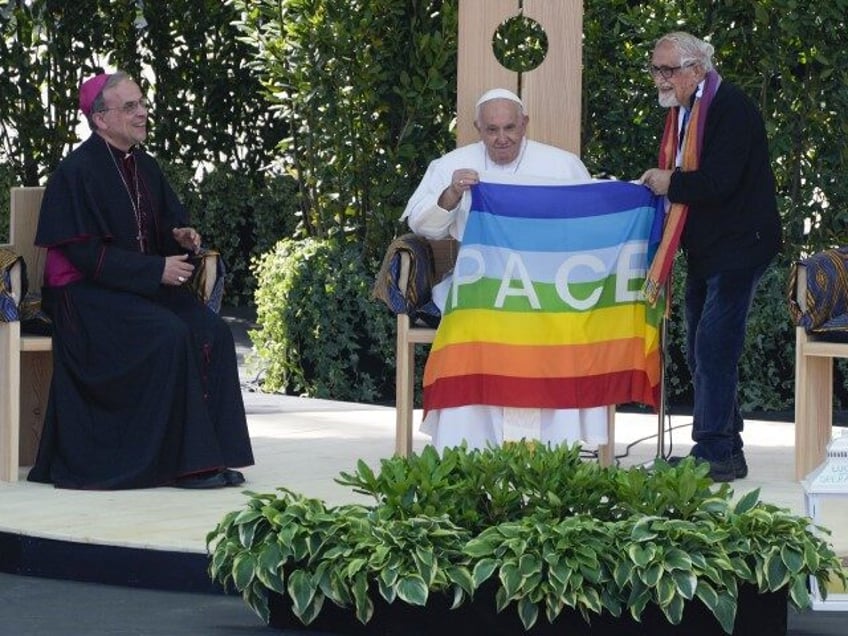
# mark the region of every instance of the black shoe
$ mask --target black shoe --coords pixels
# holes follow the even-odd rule
[[[731,459],[736,479],[744,479],[748,474],[748,467],[743,450],[732,453]]]
[[[696,463],[708,462],[710,469],[708,475],[713,481],[722,483],[731,482],[737,477],[736,468],[734,459],[724,460],[715,460],[711,461],[699,457],[691,456],[671,456],[666,460],[668,464],[674,467],[678,466],[682,461],[688,457],[694,457]],[[747,464],[743,466],[747,475]],[[741,459],[744,464],[744,455]]]
[[[188,489],[210,489],[224,487],[229,484],[223,473],[217,472],[211,473],[202,473],[188,476],[177,479],[174,483],[174,487]]]
[[[228,486],[239,486],[245,482],[245,478],[243,474],[239,471],[227,468],[223,470],[220,474],[224,477]]]

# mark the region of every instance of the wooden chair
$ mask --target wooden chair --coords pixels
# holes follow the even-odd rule
[[[412,448],[412,423],[414,404],[415,353],[415,344],[432,344],[437,329],[413,323],[407,314],[399,313],[397,317],[396,372],[396,454],[403,456],[410,455]],[[440,281],[453,267],[456,260],[459,244],[453,239],[429,241],[433,251],[435,281]],[[400,252],[400,273],[398,282],[400,291],[405,296],[410,266],[410,255]]]
[[[19,465],[28,465],[33,463],[41,431],[52,370],[52,342],[50,336],[38,336],[21,333],[19,322],[0,322],[0,481],[17,481]],[[26,188],[12,188],[10,212],[10,244],[4,245],[22,257],[27,267],[27,277],[31,286],[36,285],[42,278],[46,250],[35,247],[34,240],[44,188],[30,187]],[[19,302],[22,288],[22,276],[20,263],[11,268],[11,286],[13,294]]]
[[[804,326],[798,325],[796,329],[795,373],[795,478],[801,480],[824,461],[828,444],[832,438],[833,406],[833,372],[834,360],[838,358],[848,358],[848,342],[836,342],[827,340],[825,336],[808,333]],[[791,298],[798,313],[803,314],[808,312],[807,283],[807,265],[803,261],[796,263],[794,285]]]
[[[31,465],[34,461],[41,433],[52,371],[52,337],[22,333],[19,322],[0,322],[0,481],[17,481],[20,466]],[[11,188],[10,225],[10,243],[2,245],[24,258],[30,288],[38,287],[43,276],[45,250],[33,245],[44,188],[40,187]],[[217,257],[213,252],[205,261],[205,297],[210,298],[215,283],[217,268]],[[14,298],[19,302],[22,289],[22,274],[20,264],[16,264],[11,270],[11,287]]]
[[[412,431],[414,404],[415,344],[432,344],[436,333],[436,329],[412,322],[407,314],[398,313],[397,320],[396,365],[396,455],[407,456],[412,452]],[[433,252],[435,279],[437,283],[452,269],[456,261],[459,245],[455,239],[429,240]],[[614,430],[615,406],[611,404],[608,408],[608,443],[598,447],[598,457],[601,465],[611,465],[614,459]],[[404,252],[400,252],[400,270],[398,284],[401,293],[405,295],[407,282],[409,278],[410,256]],[[419,264],[421,268],[427,264]]]

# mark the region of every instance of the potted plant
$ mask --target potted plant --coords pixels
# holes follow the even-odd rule
[[[729,485],[714,486],[707,476],[708,467],[686,460],[675,468],[659,461],[656,470],[605,468],[581,459],[579,446],[550,448],[528,442],[488,450],[447,449],[441,456],[429,447],[420,454],[383,460],[377,473],[360,460],[354,473],[342,473],[337,482],[374,497],[373,505],[331,506],[281,488],[274,494],[250,494],[245,509],[228,513],[207,538],[211,577],[240,591],[250,607],[274,627],[296,627],[298,623],[337,633],[392,633],[399,624],[431,633],[465,623],[491,634],[564,632],[594,634],[663,633],[779,633],[786,630],[786,602],[802,610],[810,605],[808,582],[812,576],[823,593],[830,576],[843,577],[839,558],[806,519],[761,501],[756,490],[735,501]],[[763,612],[761,603],[778,605]]]

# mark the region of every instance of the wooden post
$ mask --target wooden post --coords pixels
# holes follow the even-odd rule
[[[522,78],[522,99],[530,117],[528,137],[568,150],[579,156],[581,147],[582,43],[582,23],[583,9],[582,0],[524,0],[524,15],[537,21],[547,34],[548,50],[545,60],[539,67],[524,74]]]
[[[519,74],[504,68],[493,54],[492,39],[499,25],[510,18],[521,15],[519,0],[460,0],[457,81],[457,145],[464,145],[479,140],[473,125],[474,105],[481,94],[491,88],[505,88],[520,94],[530,118],[528,137],[580,154],[580,136],[582,75],[582,0],[523,0],[523,15],[538,22],[547,35],[548,53],[540,66],[522,75],[519,89]]]

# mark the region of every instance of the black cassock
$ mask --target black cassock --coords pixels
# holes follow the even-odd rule
[[[43,432],[36,461],[27,479],[69,488],[122,489],[167,485],[184,476],[206,471],[253,464],[232,335],[225,322],[196,298],[189,288],[161,285],[164,257],[185,252],[172,237],[171,228],[189,226],[188,216],[154,159],[137,148],[128,154],[111,147],[96,133],[61,162],[46,187],[35,244],[49,248],[42,302],[53,321],[53,374]]]

